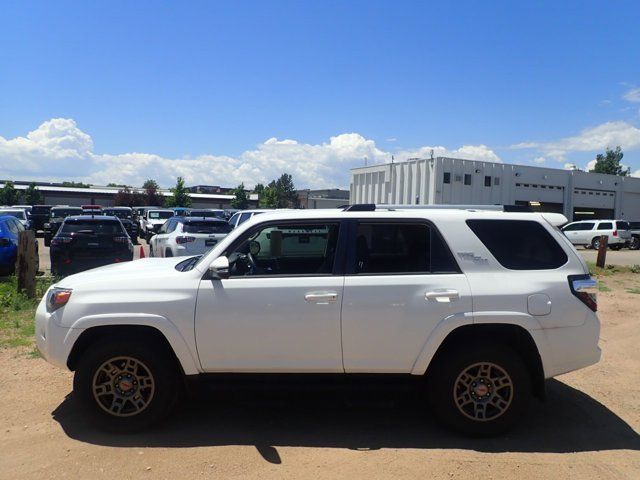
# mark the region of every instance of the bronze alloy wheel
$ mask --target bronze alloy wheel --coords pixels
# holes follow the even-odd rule
[[[462,414],[472,420],[481,422],[494,420],[504,414],[509,408],[512,402],[514,394],[514,387],[513,382],[505,370],[493,363],[483,362],[471,365],[463,370],[454,383],[453,394],[455,405]]]
[[[93,397],[99,406],[110,415],[121,417],[130,417],[139,414],[147,408],[154,397],[155,389],[155,382],[150,370],[145,364],[134,358],[126,356],[122,356],[108,359],[97,369],[93,377],[92,386]]]

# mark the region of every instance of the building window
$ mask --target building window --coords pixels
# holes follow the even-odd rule
[[[490,176],[485,176],[484,179],[484,186],[487,187],[491,187],[491,183],[492,177]]]
[[[446,184],[450,184],[451,182],[451,173],[449,172],[444,172],[443,179],[443,183]]]
[[[494,180],[494,185],[499,186],[500,184],[500,177],[495,177]]]
[[[454,177],[454,180],[457,182],[461,182],[462,180],[462,176],[458,174],[457,173]]]
[[[472,178],[471,174],[465,174],[464,177],[464,185],[471,185],[471,178]]]

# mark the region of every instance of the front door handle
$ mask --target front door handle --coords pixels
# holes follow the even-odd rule
[[[305,301],[310,303],[323,304],[336,303],[338,295],[337,292],[310,292],[305,295]]]
[[[438,289],[440,290],[429,291],[425,293],[425,300],[434,300],[438,302],[449,302],[453,301],[458,300],[460,296],[458,291],[453,289]]]

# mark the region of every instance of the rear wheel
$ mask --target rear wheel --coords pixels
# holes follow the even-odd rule
[[[640,249],[640,236],[633,236],[629,244],[629,249],[633,250],[637,250]]]
[[[591,246],[592,248],[596,250],[598,250],[600,247],[600,237],[595,237],[592,239]]]
[[[108,430],[123,432],[135,432],[148,427],[166,417],[171,411],[179,395],[179,370],[171,355],[167,355],[161,348],[128,340],[116,339],[91,346],[80,361],[74,377],[74,392],[100,426]]]
[[[429,378],[433,406],[438,418],[456,430],[473,435],[484,436],[496,435],[508,430],[523,416],[531,397],[531,378],[520,356],[510,349],[500,345],[468,346],[451,351],[439,356]]]
[[[172,250],[167,248],[165,251],[165,257],[173,257],[173,255]]]

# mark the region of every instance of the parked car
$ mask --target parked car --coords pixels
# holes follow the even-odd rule
[[[14,217],[10,215],[0,215],[0,276],[12,275],[15,271],[15,267],[18,245],[18,237],[19,231],[24,230],[23,225]]]
[[[31,205],[13,205],[12,208],[20,208],[26,210],[29,216],[30,216],[33,206]]]
[[[232,229],[226,221],[216,218],[186,217],[173,217],[165,222],[156,235],[150,239],[150,256],[161,257],[187,256],[200,255],[211,249],[224,238]]]
[[[374,377],[408,382],[428,390],[429,405],[434,417],[459,430],[478,435],[504,432],[525,414],[531,396],[543,397],[546,379],[599,362],[600,355],[595,281],[591,278],[586,263],[555,226],[567,222],[561,214],[519,213],[475,209],[385,209],[372,206],[350,206],[345,210],[286,210],[260,215],[240,226],[202,257],[140,260],[70,276],[48,289],[36,312],[36,340],[43,357],[55,365],[75,371],[74,394],[99,423],[110,429],[133,433],[169,415],[183,389],[198,381],[210,381],[241,373],[240,378],[295,373],[297,383],[306,378],[342,379],[367,384]]]
[[[217,218],[221,219],[226,220],[224,210],[214,209],[190,209],[187,215],[191,217],[210,218]]]
[[[129,207],[120,206],[118,207],[107,207],[102,210],[102,214],[106,216],[114,216],[119,218],[131,240],[133,244],[138,244],[138,226],[133,217],[133,210]]]
[[[562,231],[573,245],[583,245],[587,248],[599,249],[600,245],[600,238],[603,234],[608,236],[608,245],[611,249],[618,250],[631,241],[631,234],[629,230],[629,225],[626,221],[618,220],[584,220],[570,223],[562,227]]]
[[[187,216],[191,209],[190,208],[182,207],[174,207],[173,210],[175,216]]]
[[[9,215],[15,217],[22,224],[25,229],[31,229],[31,220],[26,210],[22,208],[14,207],[8,208],[0,208],[0,216],[5,215]]]
[[[629,249],[636,250],[640,249],[640,221],[632,221],[628,223],[630,227],[630,232],[632,237],[629,243]]]
[[[53,207],[50,205],[34,205],[31,211],[31,215],[32,227],[35,232],[40,231],[44,229],[44,225],[49,219],[50,209]]]
[[[240,225],[254,216],[270,211],[270,210],[263,209],[261,210],[245,210],[234,213],[231,217],[228,222],[233,229]]]
[[[174,216],[173,210],[167,209],[152,209],[145,210],[144,214],[144,218],[142,222],[142,227],[140,235],[143,236],[148,243],[151,237],[156,234],[165,222],[165,221]]]
[[[73,215],[82,215],[83,211],[81,207],[61,206],[55,206],[50,209],[50,216],[47,223],[44,224],[44,246],[50,246],[51,240],[55,235],[66,217]]]
[[[129,237],[120,220],[116,217],[94,215],[68,216],[58,231],[51,241],[50,252],[51,270],[53,275],[63,276],[105,265],[133,260],[133,246]]]
[[[82,205],[81,207],[84,214],[93,215],[101,215],[102,213],[102,206],[100,205],[88,204],[86,205]]]

